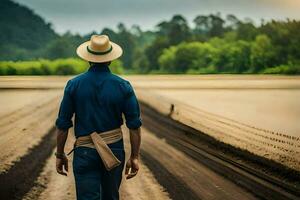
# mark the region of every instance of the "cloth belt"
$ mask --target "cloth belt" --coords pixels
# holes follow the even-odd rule
[[[82,146],[86,147],[95,148],[96,149],[104,164],[105,168],[109,171],[115,167],[121,164],[121,163],[108,146],[107,144],[115,143],[116,142],[122,139],[122,132],[121,128],[120,128],[108,131],[99,133],[95,132],[91,133],[90,135],[78,137],[75,142],[74,144],[74,148],[68,153],[68,155],[77,147]]]

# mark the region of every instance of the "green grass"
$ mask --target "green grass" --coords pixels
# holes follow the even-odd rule
[[[89,66],[88,62],[75,58],[69,58],[65,59],[47,60],[43,59],[32,61],[0,61],[0,75],[75,75],[83,72],[87,70]],[[124,73],[122,62],[118,60],[112,62],[111,67],[110,67],[114,73],[120,74]]]
[[[262,73],[265,74],[288,74],[286,75],[300,74],[300,65],[296,66],[286,65],[281,65],[279,66],[265,69]]]

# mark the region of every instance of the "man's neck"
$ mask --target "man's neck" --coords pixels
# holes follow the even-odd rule
[[[97,72],[110,72],[110,71],[109,67],[107,63],[90,63],[90,67],[88,71]]]

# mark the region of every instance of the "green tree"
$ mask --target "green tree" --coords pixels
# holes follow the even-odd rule
[[[161,71],[168,72],[175,72],[177,71],[176,66],[175,59],[176,61],[176,54],[178,47],[174,46],[171,46],[171,47],[164,49],[163,52],[159,58],[158,61]]]
[[[259,33],[258,29],[255,26],[252,21],[247,21],[245,22],[239,21],[237,25],[236,33],[237,35],[237,39],[251,41],[255,39],[255,38]]]
[[[147,66],[145,66],[145,71],[148,72],[159,69],[158,58],[162,53],[165,48],[169,47],[168,40],[166,37],[161,36],[157,38],[156,39],[149,47],[145,49],[145,55],[148,61],[143,63],[147,63]]]
[[[274,48],[269,37],[265,35],[258,35],[255,40],[252,44],[251,51],[251,68],[253,72],[258,72],[266,68],[267,67],[271,67],[273,66],[273,62],[272,62],[275,56]]]
[[[118,43],[123,49],[123,55],[121,58],[122,61],[125,68],[130,69],[132,68],[133,58],[134,49],[136,44],[135,43],[134,37],[127,29],[124,24],[120,23],[118,26]]]
[[[57,39],[48,44],[47,48],[46,46],[44,57],[51,59],[63,58],[74,57],[75,55],[75,49],[73,45],[69,41],[69,40],[63,37],[61,37]]]
[[[159,63],[162,70],[173,73],[185,73],[190,70],[197,71],[207,67],[211,66],[214,57],[217,51],[213,46],[208,43],[194,42],[188,43],[181,43],[180,45],[174,46],[164,50],[163,54],[159,57]]]
[[[196,34],[196,38],[201,40],[202,41],[206,40],[212,37],[222,37],[226,30],[225,25],[225,20],[223,20],[219,12],[216,14],[211,14],[207,16],[203,15],[200,15],[196,17],[193,21],[195,23],[195,27],[194,32]],[[199,36],[201,37],[197,37],[197,35]]]
[[[277,55],[276,59],[274,60],[274,64],[276,65],[285,64],[289,62],[298,63],[299,63],[300,57],[300,21],[293,20],[281,21],[277,21],[273,20],[271,21],[266,23],[262,25],[259,29],[261,33],[267,35],[271,40]]]
[[[136,49],[135,51],[134,58],[135,58],[133,62],[133,67],[131,72],[136,73],[146,73],[150,71],[150,66],[147,58],[145,54],[143,49]]]
[[[216,39],[209,41],[211,45],[215,47],[217,49],[217,53],[216,53],[214,58],[213,59],[213,64],[216,68],[218,72],[235,73],[241,73],[246,71],[250,69],[251,43],[249,42],[240,40],[238,41],[227,41],[223,39]]]
[[[171,45],[175,45],[180,43],[180,42],[188,40],[191,36],[191,31],[188,25],[186,20],[183,16],[179,15],[174,15],[172,19],[169,21],[168,22],[164,21],[158,24],[157,27],[159,29],[158,31],[158,35],[161,36],[166,37],[168,40],[168,44]]]

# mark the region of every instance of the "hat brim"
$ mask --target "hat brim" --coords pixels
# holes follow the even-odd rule
[[[121,47],[117,44],[110,41],[110,43],[112,46],[112,51],[106,54],[102,55],[96,55],[89,52],[88,53],[87,46],[89,46],[91,42],[89,41],[87,41],[78,46],[76,52],[79,57],[87,61],[99,63],[102,62],[108,62],[114,60],[118,58],[122,55],[123,51]]]

